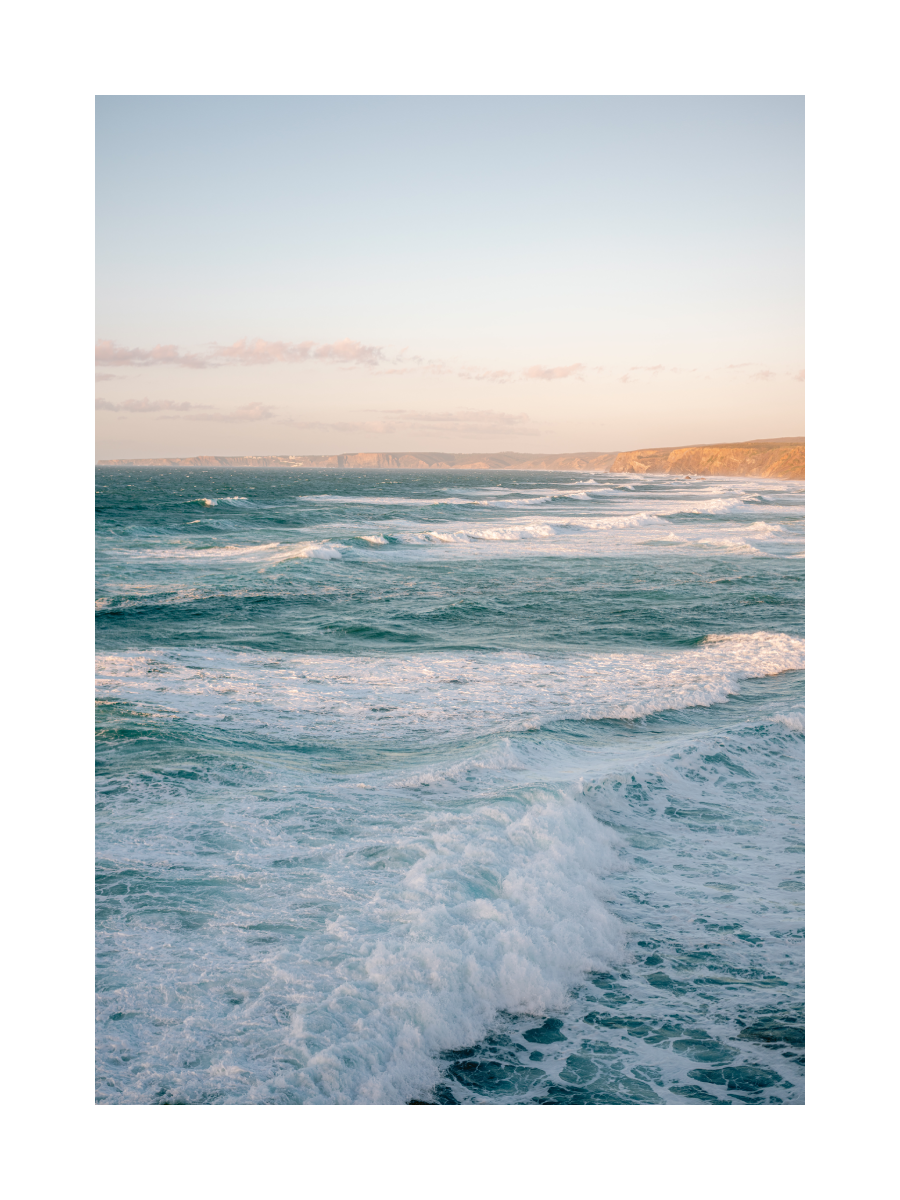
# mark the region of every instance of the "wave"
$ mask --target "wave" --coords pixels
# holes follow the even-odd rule
[[[341,551],[348,548],[338,543],[310,542],[291,544],[275,542],[247,546],[235,545],[218,546],[195,549],[183,546],[151,548],[121,551],[125,556],[146,559],[173,560],[198,560],[202,562],[226,561],[231,562],[278,562],[296,558],[303,559],[342,559]]]
[[[326,494],[302,495],[295,498],[297,502],[358,505],[416,507],[424,507],[446,505],[466,505],[480,503],[477,501],[465,498],[444,497],[440,498],[428,497],[423,498],[404,496],[347,496]]]
[[[127,880],[117,918],[100,927],[101,949],[115,943],[119,957],[116,985],[99,996],[100,1099],[114,1103],[208,1103],[403,1104],[441,1083],[448,1050],[470,1046],[456,1060],[495,1061],[510,1032],[525,1069],[484,1099],[499,1103],[546,1099],[548,1085],[580,1064],[586,1075],[622,1050],[627,1065],[650,1063],[650,1075],[632,1073],[629,1096],[653,1102],[654,1090],[634,1081],[681,1068],[680,1085],[691,1085],[695,1059],[657,1035],[647,1050],[642,1024],[668,1035],[698,1025],[722,1034],[703,1043],[725,1058],[761,980],[768,988],[777,962],[780,1001],[801,969],[781,952],[799,917],[785,903],[785,833],[796,839],[797,827],[784,812],[786,787],[801,764],[794,712],[774,715],[765,731],[742,722],[723,731],[594,749],[568,765],[571,782],[510,787],[460,795],[454,787],[471,769],[520,770],[531,753],[540,772],[555,774],[573,748],[558,746],[560,764],[550,765],[553,743],[531,738],[491,745],[463,760],[394,781],[404,792],[395,804],[378,773],[334,779],[326,806],[341,829],[336,841],[325,837],[316,779],[316,805],[289,810],[288,826],[276,827],[271,805],[250,804],[230,779],[215,797],[216,820],[227,830],[226,854],[195,858],[197,831],[195,806],[168,804],[161,862],[148,854],[143,828],[115,864]],[[713,636],[692,651],[743,656],[778,651],[769,634]],[[661,989],[644,967],[648,953],[664,956],[677,994]],[[142,806],[141,781],[132,781],[128,813],[158,812],[163,791]],[[298,777],[270,775],[268,795],[282,808]],[[164,939],[145,902],[148,891],[173,919]],[[550,1013],[557,1032],[545,1040],[521,1037]],[[734,856],[734,825],[764,851]],[[620,1010],[630,1020],[615,1024],[617,994],[641,1005]],[[625,969],[613,984],[608,974],[585,986],[585,973]],[[195,917],[203,917],[202,956],[196,953]],[[285,659],[269,657],[266,668],[277,680]],[[314,812],[315,844],[299,831]],[[499,1044],[478,1048],[480,1039],[499,1030]],[[703,824],[700,852],[689,830]],[[235,860],[236,839],[253,848]],[[429,788],[443,789],[442,804],[431,801]],[[165,985],[173,976],[180,982],[176,998]],[[267,756],[267,771],[278,770],[277,755]],[[200,853],[217,853],[212,835]]]
[[[712,636],[694,648],[652,653],[594,653],[557,657],[518,653],[450,655],[416,654],[401,657],[280,655],[274,657],[246,652],[174,650],[103,656],[98,660],[98,694],[176,713],[192,722],[217,723],[226,711],[237,727],[267,730],[267,736],[294,739],[301,733],[324,737],[391,739],[444,734],[450,727],[463,736],[473,732],[533,729],[557,720],[633,719],[666,710],[723,703],[739,690],[741,681],[804,668],[804,641],[785,634],[761,632]]]
[[[416,498],[405,496],[348,496],[324,494],[297,496],[298,502],[356,505],[415,507],[450,506],[470,505],[485,508],[516,508],[547,504],[560,499],[590,500],[589,494],[583,491],[544,490],[538,491],[531,489],[517,493],[515,489],[500,488],[494,489],[446,489],[441,490],[457,493],[443,497]],[[503,496],[492,495],[496,492],[503,492]]]
[[[140,1071],[118,1072],[115,1102],[147,1103],[167,1091],[188,1102],[210,1103],[210,1093],[228,1101],[323,1104],[401,1104],[440,1081],[440,1051],[476,1041],[488,1031],[498,1012],[537,1012],[565,1005],[569,990],[587,971],[608,969],[624,957],[624,928],[603,906],[603,879],[618,867],[618,836],[595,820],[586,806],[563,789],[549,788],[455,810],[409,814],[400,826],[382,827],[381,836],[345,833],[340,853],[323,860],[311,887],[304,885],[304,872],[290,872],[290,896],[282,896],[286,872],[268,869],[266,886],[249,892],[238,914],[206,924],[202,960],[190,954],[178,958],[179,1009],[193,1019],[162,1022],[153,1037],[141,1036]],[[160,952],[152,933],[136,922],[130,924],[127,951],[139,969],[128,972],[129,981],[101,998],[102,1017],[125,1011],[153,1019],[157,999],[147,995],[145,982],[159,971]],[[235,937],[276,920],[288,925],[324,907],[329,896],[341,896],[340,913],[310,926],[301,946],[291,956],[242,956],[239,982],[231,968]],[[212,1039],[197,1059],[207,1030],[219,1026],[223,991],[240,994],[252,989],[240,1012],[242,1028],[224,1041]],[[101,1023],[100,1057],[122,1061],[120,1046],[137,1025],[106,1022]]]
[[[247,497],[239,496],[225,496],[227,497],[207,498],[198,498],[188,503],[199,503],[209,507],[215,507],[220,502],[228,503],[234,507],[253,507],[253,503],[249,501]]]
[[[431,530],[418,534],[398,535],[401,541],[407,544],[430,542],[442,544],[466,544],[473,541],[516,541],[550,537],[554,534],[550,525],[518,525],[502,527],[478,527],[462,530]]]
[[[782,724],[794,732],[805,733],[805,712],[802,710],[795,710],[788,713],[779,713],[774,715],[772,719]]]
[[[652,513],[640,512],[628,515],[597,518],[573,518],[535,524],[521,524],[501,526],[475,526],[462,529],[437,529],[409,532],[398,530],[391,534],[400,542],[407,545],[434,543],[448,545],[463,545],[473,542],[511,542],[550,538],[569,530],[583,530],[597,532],[635,528],[659,523],[660,519]]]
[[[596,531],[633,528],[660,523],[661,518],[657,514],[643,511],[623,515],[595,518],[573,518],[553,523],[562,528],[577,528]]]
[[[563,496],[568,496],[570,493],[555,493],[551,494],[523,496],[515,498],[505,499],[481,500],[476,502],[480,507],[501,508],[509,508],[530,507],[549,503]]]

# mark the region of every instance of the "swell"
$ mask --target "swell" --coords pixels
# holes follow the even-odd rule
[[[100,820],[101,844],[122,803],[130,807],[130,836],[101,846],[101,951],[118,946],[119,969],[100,996],[100,1103],[402,1103],[450,1084],[454,1101],[545,1102],[587,1103],[660,1101],[657,1079],[664,1085],[726,1095],[736,1020],[758,1010],[760,986],[784,1006],[794,985],[782,960],[780,991],[772,993],[774,960],[760,935],[791,933],[793,917],[769,915],[759,923],[736,895],[758,896],[758,863],[754,856],[737,872],[699,862],[703,881],[722,877],[730,892],[707,888],[706,908],[671,903],[696,850],[689,830],[700,821],[707,836],[740,825],[743,839],[783,831],[766,811],[782,786],[778,763],[798,734],[776,721],[677,740],[649,755],[646,743],[600,744],[574,761],[558,737],[486,745],[473,762],[415,777],[335,770],[317,786],[313,762],[303,776],[225,739],[216,775],[183,772],[197,757],[187,745],[155,779],[146,775],[122,797],[113,774]],[[666,919],[649,952],[627,932],[648,922],[639,898],[647,856]],[[627,1072],[635,1033],[649,1040],[647,1074]],[[195,811],[180,800],[202,794],[209,815],[198,844]],[[238,792],[228,783],[235,752],[251,766]],[[652,849],[682,837],[687,857],[659,859]],[[530,756],[541,785],[511,776]],[[771,1086],[784,1078],[765,1062],[753,1078]],[[323,808],[343,827],[339,840],[322,829]],[[458,1064],[499,1059],[503,1068],[474,1072]],[[688,1072],[700,1069],[723,1081],[700,1087]],[[443,1053],[470,1046],[450,1057],[451,1075],[444,1079]],[[626,1070],[610,1054],[620,1044]],[[397,790],[413,798],[396,807]],[[684,958],[695,942],[699,959]],[[777,875],[767,885],[779,897]],[[248,807],[247,786],[259,799]]]
[[[758,632],[750,634],[714,635],[692,649],[665,652],[587,654],[553,658],[511,652],[488,655],[407,655],[400,658],[285,655],[265,658],[249,653],[165,651],[98,658],[98,688],[100,695],[189,715],[192,721],[219,721],[224,709],[237,728],[256,728],[265,720],[271,736],[295,737],[300,733],[344,737],[403,738],[413,732],[440,738],[449,721],[456,730],[487,726],[504,730],[538,728],[549,720],[629,719],[665,710],[722,703],[745,680],[804,668],[804,642],[787,634]],[[372,697],[386,697],[373,706]]]

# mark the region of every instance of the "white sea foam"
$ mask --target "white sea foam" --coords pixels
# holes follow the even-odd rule
[[[567,493],[553,493],[555,494],[532,495],[503,499],[480,500],[475,502],[481,507],[500,508],[512,508],[529,507],[546,504]]]
[[[430,498],[423,498],[404,496],[348,496],[325,494],[303,495],[296,497],[297,501],[304,503],[322,503],[332,505],[363,505],[409,507],[424,507],[444,505],[467,505],[480,503],[474,500],[460,497]]]
[[[541,1047],[543,1080],[565,1081],[567,1055],[585,1053],[604,1066],[614,1043],[626,1066],[666,1070],[657,1098],[681,1104],[668,1083],[690,1084],[691,1060],[613,1029],[586,1051],[584,1015],[599,1006],[582,972],[628,964],[632,1008],[617,1011],[663,1021],[695,1004],[698,1025],[730,1045],[738,1027],[715,1027],[725,1001],[690,991],[708,968],[683,966],[686,949],[715,950],[742,977],[718,988],[743,1020],[755,994],[782,1002],[786,991],[752,989],[800,972],[786,938],[797,922],[799,858],[782,854],[782,826],[796,836],[796,811],[782,812],[803,761],[796,681],[786,677],[767,686],[742,682],[803,668],[804,643],[783,633],[758,632],[709,637],[693,647],[574,653],[476,652],[347,655],[176,648],[103,654],[97,659],[102,714],[147,731],[140,758],[111,754],[99,826],[106,879],[100,933],[102,951],[99,1096],[102,1103],[403,1103],[439,1080],[440,1051],[471,1044],[516,1013],[563,1016],[567,1041]],[[290,505],[280,541],[258,543],[272,526],[249,533],[252,513],[211,514],[205,529],[164,530],[107,583],[112,605],[187,603],[214,597],[339,595],[345,560],[355,560],[354,578],[399,578],[395,563],[446,562],[544,554],[694,556],[785,554],[796,545],[799,488],[729,480],[700,488],[666,477],[598,480],[578,474],[565,489],[485,489],[422,511],[415,497],[322,498],[320,509]],[[622,958],[622,927],[605,907],[609,898],[635,936],[669,944],[682,995],[658,990],[639,957]],[[637,719],[667,710],[715,705],[682,718],[621,726],[554,724],[569,720]],[[521,1041],[520,1074],[536,1078],[530,1042]],[[738,560],[697,575],[744,578]],[[750,939],[715,931],[736,913]],[[111,543],[105,563],[128,555],[124,538]],[[482,1099],[521,1103],[525,1094],[495,1091]],[[695,502],[694,520],[666,521]],[[243,537],[254,545],[208,544]]]
[[[774,715],[773,719],[795,732],[805,733],[805,712],[799,709],[786,713],[779,713]]]
[[[297,543],[284,543],[276,542],[252,545],[230,545],[201,548],[193,548],[186,546],[162,546],[137,550],[126,550],[122,552],[126,556],[147,559],[195,560],[213,563],[218,561],[235,563],[278,562],[293,559],[340,559],[347,547],[339,544],[309,541]]]
[[[665,710],[725,702],[744,680],[804,667],[804,642],[785,634],[758,632],[712,637],[694,648],[653,653],[598,653],[556,657],[519,653],[452,655],[418,654],[401,657],[270,655],[221,651],[167,651],[102,656],[98,661],[98,694],[127,700],[174,713],[192,721],[217,722],[225,717],[254,729],[265,725],[270,736],[291,739],[301,735],[390,738],[446,731],[516,730],[562,719],[634,718]]]
[[[278,561],[285,561],[292,558],[330,560],[341,560],[341,551],[348,548],[337,544],[314,543],[294,549],[278,557]]]
[[[746,497],[735,498],[731,497],[719,497],[703,502],[686,509],[678,510],[689,513],[718,515],[722,514],[743,512]]]
[[[208,498],[200,498],[190,501],[190,503],[199,503],[209,507],[216,507],[220,501],[231,505],[234,507],[252,507],[252,504],[247,497],[239,496],[224,496],[226,497]]]
[[[523,808],[498,803],[459,813],[436,813],[411,839],[420,855],[397,889],[383,890],[372,914],[386,929],[379,937],[360,940],[375,943],[354,972],[339,968],[330,997],[307,1013],[301,1001],[291,1024],[292,1041],[304,1060],[295,1082],[312,1103],[401,1103],[439,1079],[438,1051],[472,1042],[485,1034],[498,1010],[537,1012],[565,1004],[568,988],[584,971],[620,961],[624,944],[622,928],[602,905],[602,878],[616,867],[615,835],[596,822],[584,805],[567,796],[545,792]],[[348,939],[360,939],[360,932],[339,919],[334,923],[338,944],[346,955]],[[317,1015],[326,1007],[332,1029],[324,1046]]]
[[[603,517],[575,517],[553,523],[561,528],[568,528],[598,531],[635,528],[652,524],[659,524],[661,519],[658,515],[644,511],[635,512]]]
[[[125,1101],[144,1102],[158,1094],[161,1082],[180,1099],[206,1103],[208,1092],[231,1088],[243,1102],[273,1102],[286,1095],[308,1104],[400,1104],[439,1082],[441,1049],[474,1043],[488,1031],[498,1011],[538,1013],[565,1005],[570,987],[590,969],[608,969],[623,959],[624,930],[604,906],[604,879],[619,868],[619,836],[596,821],[583,801],[561,789],[535,789],[514,799],[467,805],[462,810],[416,811],[383,827],[380,838],[343,836],[340,854],[329,853],[311,885],[269,871],[267,886],[249,891],[239,913],[210,921],[204,930],[204,957],[179,960],[177,1010],[191,1018],[163,1021],[144,1044],[140,1072],[127,1072]],[[227,965],[235,937],[261,921],[290,923],[331,895],[341,900],[333,916],[315,924],[297,953],[249,961],[243,953],[241,983],[227,981],[260,999],[243,1005],[240,1025],[253,1031],[256,1010],[289,1014],[288,1024],[261,1026],[256,1054],[248,1058],[239,1033],[212,1042],[198,1071],[195,1052],[212,998],[223,987],[216,969]],[[128,951],[139,968],[110,999],[116,1007],[146,1012],[145,979],[158,970],[160,952],[136,921],[129,928]],[[119,1036],[117,1025],[107,1025],[109,1039]]]
[[[410,534],[400,539],[408,543],[427,541],[444,544],[464,544],[474,541],[516,541],[552,537],[553,531],[549,525],[536,525],[532,524],[500,527],[476,527],[458,530],[428,530],[420,534]]]

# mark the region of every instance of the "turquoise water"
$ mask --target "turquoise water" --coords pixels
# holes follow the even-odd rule
[[[98,1102],[108,1104],[553,1104],[764,1104],[803,1102],[803,486],[794,482],[533,472],[98,469]]]

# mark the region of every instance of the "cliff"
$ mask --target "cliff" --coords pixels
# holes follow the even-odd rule
[[[691,475],[753,476],[802,480],[805,476],[805,438],[794,437],[758,441],[649,449],[624,452],[591,452],[545,455],[511,452],[459,454],[431,452],[399,453],[379,452],[330,455],[219,456],[101,460],[97,466],[119,466],[201,468],[286,468],[516,470],[572,470]]]
[[[805,440],[802,436],[769,440],[637,450],[617,454],[609,470],[615,472],[712,476],[745,476],[790,479],[805,479]]]
[[[188,458],[115,459],[98,461],[98,466],[128,466],[298,468],[455,469],[608,470],[616,456],[616,451],[547,455],[510,452],[460,454],[429,452],[390,453],[382,452],[329,455],[239,456],[197,456]]]

